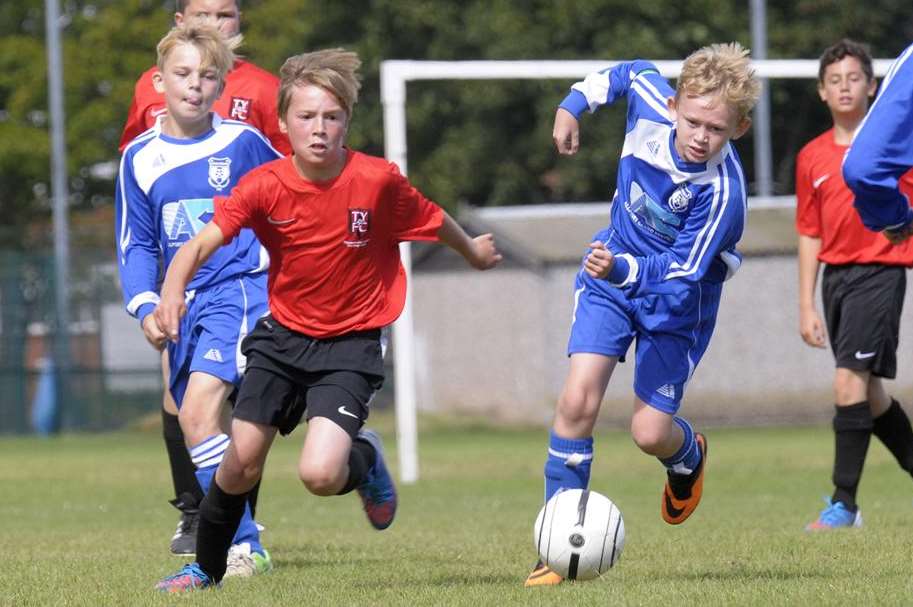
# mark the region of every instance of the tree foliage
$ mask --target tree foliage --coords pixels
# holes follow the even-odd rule
[[[263,67],[275,72],[288,55],[337,45],[357,50],[363,59],[364,86],[349,137],[352,147],[382,155],[383,135],[378,68],[384,59],[466,60],[471,59],[618,59],[627,58],[680,59],[704,43],[737,40],[750,47],[748,3],[719,0],[659,0],[643,3],[615,0],[414,0],[352,0],[344,2],[317,0],[244,0],[245,55]],[[608,108],[584,119],[582,150],[575,158],[558,158],[551,147],[551,124],[555,109],[570,81],[512,81],[415,82],[408,87],[409,173],[416,185],[448,208],[463,201],[477,206],[609,199],[622,136],[623,108]],[[173,2],[162,0],[64,0],[63,42],[67,146],[71,204],[77,211],[113,205],[113,180],[93,169],[117,161],[117,143],[137,76],[154,62],[154,46],[172,22]],[[43,0],[21,0],[0,5],[0,206],[8,232],[0,245],[22,244],[22,227],[49,214],[49,136]],[[908,6],[889,0],[768,0],[769,57],[774,58],[811,58],[839,37],[850,36],[871,44],[875,57],[895,57],[913,36]],[[813,81],[774,81],[771,85],[775,171],[778,192],[792,192],[793,158],[803,143],[830,125],[827,113],[815,94]],[[738,146],[751,181],[753,153],[750,133]]]

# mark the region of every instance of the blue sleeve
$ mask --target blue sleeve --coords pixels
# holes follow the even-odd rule
[[[284,157],[281,153],[273,147],[270,141],[266,138],[264,134],[257,130],[252,128],[251,132],[256,135],[253,139],[253,143],[250,145],[252,154],[253,161],[252,166],[256,166]]]
[[[913,166],[913,44],[897,59],[886,76],[880,93],[854,139],[843,165],[844,180],[856,196],[854,204],[865,226],[874,231],[905,226],[913,220],[913,212],[906,197],[898,190],[898,178]]]
[[[682,229],[668,250],[656,255],[638,256],[627,253],[616,254],[615,264],[607,279],[611,284],[629,289],[633,297],[640,297],[651,294],[664,294],[675,293],[686,287],[688,283],[697,283],[705,277],[716,259],[722,259],[731,273],[737,269],[741,262],[741,255],[734,249],[744,230],[746,210],[744,193],[737,183],[731,182],[719,196],[711,190],[706,190],[697,200]]]
[[[628,111],[629,121],[628,130],[633,126],[632,117],[644,117],[657,121],[668,121],[667,99],[675,94],[667,80],[659,74],[656,67],[648,61],[637,60],[632,62],[622,63],[602,71],[591,73],[584,80],[574,84],[571,91],[559,106],[572,114],[579,119],[585,111],[594,112],[602,105],[610,105],[622,97],[626,98],[629,105]]]
[[[116,215],[115,224],[119,276],[127,312],[141,321],[154,310],[159,301],[157,287],[160,253],[154,207],[138,185],[134,176],[129,155],[122,157],[116,185],[115,202]]]

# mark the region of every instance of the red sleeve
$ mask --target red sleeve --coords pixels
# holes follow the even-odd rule
[[[266,86],[262,87],[263,92],[262,96],[263,100],[261,106],[263,113],[260,119],[260,124],[255,125],[269,140],[275,149],[285,156],[291,155],[292,149],[288,138],[286,134],[281,132],[279,125],[277,104],[278,86],[278,81],[277,79],[274,86],[270,87]]]
[[[811,165],[807,148],[803,148],[798,155],[796,163],[796,183],[795,190],[797,199],[796,216],[796,229],[799,234],[819,239],[821,235],[820,214],[820,203],[817,192],[813,186],[813,179],[811,173]]]
[[[437,234],[443,222],[443,210],[436,204],[427,198],[413,186],[399,171],[395,164],[389,163],[392,175],[394,196],[393,207],[393,237],[396,242],[419,240],[437,240]]]
[[[249,173],[241,178],[228,197],[222,196],[213,197],[214,215],[213,220],[223,233],[224,244],[230,243],[238,234],[242,228],[252,226],[253,219],[257,213],[257,206],[260,201],[259,190],[260,179]],[[258,170],[258,174],[263,175]]]
[[[154,121],[150,120],[151,116],[150,107],[155,106],[164,107],[164,97],[156,92],[152,84],[152,74],[155,69],[150,69],[141,76],[137,81],[134,88],[134,95],[128,113],[127,119],[123,129],[118,149],[122,153],[125,147],[136,137],[153,126]]]

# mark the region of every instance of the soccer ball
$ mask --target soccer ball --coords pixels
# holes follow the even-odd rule
[[[534,539],[540,558],[554,571],[569,580],[588,580],[596,577],[608,570],[618,561],[625,543],[625,528],[620,510],[610,499],[596,492],[580,489],[558,491],[538,513],[534,528]]]

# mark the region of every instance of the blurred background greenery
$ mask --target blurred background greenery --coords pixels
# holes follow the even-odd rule
[[[244,55],[274,73],[288,55],[338,45],[358,51],[364,62],[364,87],[350,134],[351,146],[380,156],[384,154],[379,82],[379,62],[388,59],[466,60],[471,59],[679,59],[706,43],[735,40],[750,47],[748,0],[656,0],[646,3],[612,0],[345,0],[244,0],[243,7]],[[557,158],[549,140],[554,109],[571,82],[498,81],[418,82],[408,86],[409,176],[426,194],[452,210],[458,203],[487,206],[610,199],[622,134],[622,108],[612,108],[585,127],[582,153],[572,160]],[[66,123],[73,244],[108,244],[111,232],[99,229],[99,216],[111,215],[118,140],[137,77],[154,62],[154,46],[171,24],[175,4],[169,0],[62,0]],[[18,0],[0,5],[0,249],[31,249],[47,245],[50,238],[49,136],[43,0]],[[845,35],[870,43],[875,57],[895,57],[913,37],[913,14],[908,3],[886,0],[768,0],[768,58],[816,58],[825,46]],[[810,80],[778,80],[771,85],[775,194],[792,193],[794,156],[803,143],[829,126],[829,118]],[[738,146],[752,182],[753,153],[750,134]]]

